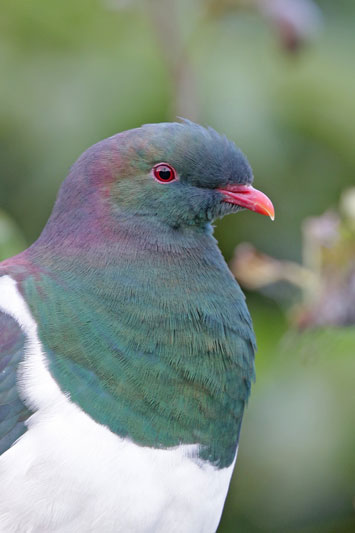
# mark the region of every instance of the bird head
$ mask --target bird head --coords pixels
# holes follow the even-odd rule
[[[274,208],[267,196],[252,187],[253,176],[249,163],[241,151],[233,143],[210,128],[206,129],[188,120],[181,123],[150,124],[115,137],[119,142],[120,161],[117,170],[117,179],[112,183],[111,195],[117,210],[136,215],[156,218],[173,227],[188,225],[203,225],[217,218],[244,208],[264,214],[274,218]]]
[[[206,129],[185,119],[182,123],[170,123],[150,124],[115,135],[96,144],[84,152],[73,166],[59,193],[56,204],[41,239],[48,246],[74,243],[78,246],[93,247],[97,242],[113,242],[125,224],[125,229],[140,228],[145,231],[154,225],[154,235],[159,235],[165,230],[192,227],[205,229],[215,218],[246,208],[274,218],[274,208],[267,196],[252,187],[252,172],[246,157],[233,143],[210,128]]]

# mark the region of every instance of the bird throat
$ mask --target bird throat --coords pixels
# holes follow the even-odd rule
[[[40,240],[31,252],[31,262],[41,259],[41,269],[21,282],[21,289],[39,325],[39,336],[48,358],[49,369],[63,391],[97,422],[106,425],[117,435],[129,438],[140,445],[158,448],[167,448],[183,444],[199,444],[198,460],[203,459],[221,468],[229,466],[234,460],[243,412],[254,374],[254,338],[249,314],[241,290],[231,275],[210,230],[171,230],[157,234],[157,230],[144,233],[138,225],[134,231],[123,230],[108,247],[97,241],[94,246],[78,248],[75,243],[46,252],[46,243]]]

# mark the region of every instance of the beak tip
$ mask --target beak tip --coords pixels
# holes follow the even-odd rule
[[[249,185],[236,184],[238,185],[229,185],[222,189],[218,189],[223,195],[223,201],[233,204],[270,217],[273,222],[275,219],[275,209],[270,199],[265,194]]]

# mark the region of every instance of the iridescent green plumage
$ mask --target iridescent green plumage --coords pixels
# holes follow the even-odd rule
[[[186,444],[200,444],[199,456],[221,468],[230,465],[234,458],[244,409],[254,375],[254,337],[250,318],[242,292],[230,273],[213,237],[210,223],[215,217],[240,209],[223,202],[218,188],[230,184],[249,184],[252,179],[251,170],[242,153],[231,143],[216,133],[191,123],[150,125],[115,136],[92,147],[76,163],[63,186],[50,221],[39,239],[22,257],[16,273],[22,292],[39,326],[39,336],[48,358],[50,370],[62,389],[90,416],[119,435],[128,437],[140,445],[162,448]],[[158,183],[152,175],[152,167],[161,161],[169,163],[178,172],[178,180],[169,184]]]
[[[17,376],[18,364],[22,361],[24,354],[25,337],[19,326],[13,318],[6,314],[0,311],[0,455],[5,451],[26,431],[25,420],[30,416],[31,412],[26,408],[19,395],[17,384]]]

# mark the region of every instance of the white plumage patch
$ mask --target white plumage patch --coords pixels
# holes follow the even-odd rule
[[[112,433],[108,428],[97,423],[64,395],[48,370],[34,320],[13,279],[5,275],[0,280],[0,309],[17,320],[27,337],[25,359],[19,372],[21,395],[26,404],[37,412],[28,419],[28,431],[8,450],[0,457],[0,533],[87,533],[91,532],[110,533],[213,533],[217,528],[234,465],[220,470],[197,459],[198,445],[184,445],[167,449],[157,449],[139,446]]]

